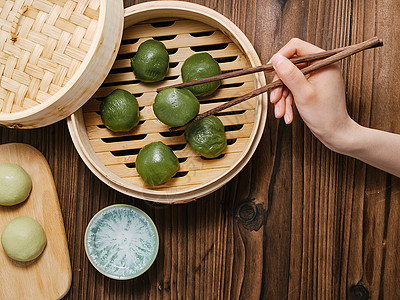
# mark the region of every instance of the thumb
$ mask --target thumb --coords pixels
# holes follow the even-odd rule
[[[275,71],[279,77],[283,82],[290,90],[296,98],[296,95],[301,95],[310,84],[301,71],[288,59],[281,54],[277,53],[271,59]]]

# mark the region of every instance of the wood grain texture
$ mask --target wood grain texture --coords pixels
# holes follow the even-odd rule
[[[329,151],[315,139],[296,113],[294,123],[288,126],[273,117],[271,106],[264,135],[258,149],[249,164],[228,184],[211,195],[192,203],[175,206],[158,206],[117,193],[98,180],[85,166],[74,149],[64,120],[46,128],[25,131],[0,128],[0,143],[25,142],[38,148],[47,158],[54,176],[65,224],[73,271],[72,287],[65,299],[330,299],[399,299],[400,273],[399,251],[400,247],[399,211],[400,207],[399,179],[353,159]],[[267,63],[272,54],[293,37],[305,39],[327,49],[339,47],[362,41],[374,36],[382,38],[385,44],[382,48],[354,56],[341,64],[347,89],[347,102],[350,115],[363,125],[400,133],[399,112],[400,86],[397,82],[400,72],[400,66],[391,59],[400,55],[400,3],[396,0],[379,1],[375,0],[303,0],[193,0],[223,14],[239,26],[253,43],[263,62]],[[139,278],[124,282],[107,279],[98,273],[89,263],[83,249],[84,230],[91,217],[101,208],[116,203],[130,203],[142,209],[154,219],[160,234],[160,252],[152,268]],[[125,6],[133,5],[140,1],[126,1]]]

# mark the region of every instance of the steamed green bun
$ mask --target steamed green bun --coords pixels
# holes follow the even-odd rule
[[[35,259],[42,253],[46,245],[47,241],[44,230],[40,224],[32,218],[24,216],[21,216],[11,221],[4,230],[1,236],[1,243],[5,252],[11,259],[22,262],[27,262]]]
[[[10,206],[13,205],[18,204],[26,200],[31,192],[32,184],[31,178],[23,168],[16,164],[6,163],[0,165],[0,205]]]

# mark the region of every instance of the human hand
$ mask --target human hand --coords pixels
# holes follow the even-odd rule
[[[323,50],[311,44],[296,38],[294,38],[275,54],[271,59],[275,69],[276,73],[274,80],[280,79],[284,82],[285,86],[278,87],[271,91],[270,100],[275,106],[275,115],[277,118],[284,117],[285,123],[290,124],[293,119],[293,110],[292,105],[295,104],[299,113],[306,124],[316,137],[320,139],[324,144],[333,150],[340,152],[340,147],[357,124],[349,117],[346,106],[344,83],[338,64],[330,65],[305,76],[288,58],[309,55]]]

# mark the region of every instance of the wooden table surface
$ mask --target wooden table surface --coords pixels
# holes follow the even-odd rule
[[[33,145],[44,154],[53,172],[62,210],[70,252],[73,275],[72,286],[65,299],[238,299],[346,299],[400,299],[400,179],[352,159],[332,152],[323,146],[310,132],[296,113],[293,125],[288,126],[273,117],[273,109],[270,105],[264,134],[256,153],[246,167],[228,184],[212,194],[188,205],[157,206],[142,200],[131,198],[113,190],[96,178],[81,160],[72,143],[65,120],[44,128],[31,130],[0,128],[0,143],[21,142]],[[212,8],[229,18],[247,35],[264,63],[282,46],[294,36],[313,42],[326,50],[362,41],[374,36],[382,38],[385,44],[382,48],[355,56],[343,62],[342,69],[346,84],[349,114],[357,121],[366,126],[400,133],[400,65],[395,58],[400,56],[400,4],[398,0],[373,1],[368,0],[195,0],[195,2]],[[83,245],[84,231],[91,217],[102,208],[115,203],[129,203],[141,208],[154,219],[160,233],[160,250],[154,265],[145,274],[134,280],[120,281],[108,279],[95,270],[86,257]],[[126,7],[143,1],[125,1]]]

